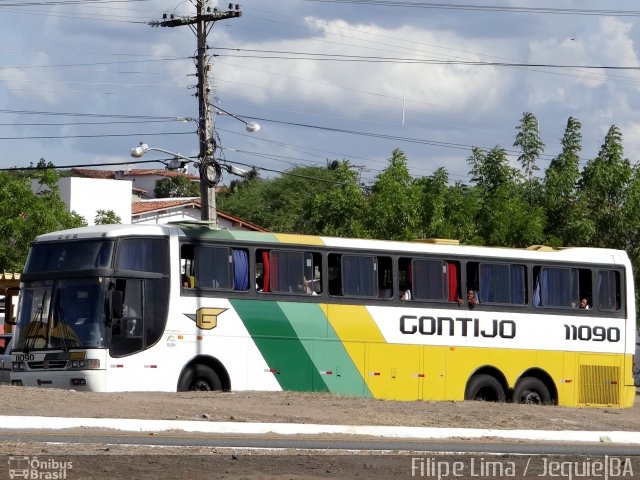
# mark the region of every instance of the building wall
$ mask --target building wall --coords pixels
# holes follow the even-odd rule
[[[128,180],[94,179],[90,178],[66,177],[59,180],[60,195],[70,211],[74,211],[86,219],[88,225],[93,225],[98,210],[113,210],[121,219],[122,223],[131,223],[131,202],[132,182]]]

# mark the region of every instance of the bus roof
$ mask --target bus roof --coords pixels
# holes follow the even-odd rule
[[[266,245],[270,244],[320,246],[359,250],[384,251],[400,253],[428,253],[446,255],[460,255],[477,257],[531,260],[568,261],[584,263],[617,264],[630,265],[626,251],[612,249],[583,247],[550,248],[537,245],[530,248],[516,248],[458,245],[454,242],[398,241],[330,237],[296,234],[212,229],[207,222],[173,222],[167,225],[102,225],[72,229],[44,234],[37,237],[35,242],[44,242],[70,239],[109,238],[124,236],[145,236],[174,235],[203,240],[240,241]]]

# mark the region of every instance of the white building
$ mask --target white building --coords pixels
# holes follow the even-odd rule
[[[121,219],[121,223],[164,224],[174,221],[193,220],[201,220],[200,197],[158,199],[152,198],[155,182],[163,178],[185,175],[180,173],[158,169],[117,171],[90,169],[72,169],[73,173],[80,176],[60,178],[59,183],[60,195],[69,210],[83,216],[89,225],[94,225],[98,210],[112,211]],[[220,229],[263,231],[268,230],[218,210],[218,224]],[[36,181],[32,181],[32,189],[37,192],[42,186]],[[198,181],[197,177],[186,175],[189,180]]]
[[[84,218],[88,225],[94,225],[98,210],[111,210],[121,219],[122,223],[129,223],[131,218],[132,200],[132,182],[128,180],[115,180],[92,178],[64,177],[59,179],[58,185],[60,196],[69,211],[73,211]],[[32,180],[32,190],[37,193],[40,189],[45,188],[36,180]]]

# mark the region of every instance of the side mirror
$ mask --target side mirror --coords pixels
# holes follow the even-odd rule
[[[12,325],[16,325],[16,319],[14,319],[13,304],[13,297],[17,297],[19,293],[19,287],[7,287],[4,292],[5,298],[5,324]]]

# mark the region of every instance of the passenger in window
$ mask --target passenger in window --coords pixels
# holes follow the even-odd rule
[[[586,309],[586,310],[590,309],[589,303],[587,298],[585,297],[584,297],[580,299],[579,305],[579,309]]]
[[[188,276],[184,274],[183,274],[181,279],[183,288],[190,288],[190,281]]]
[[[469,308],[472,309],[479,303],[478,297],[477,293],[474,290],[470,289],[467,292],[466,299]],[[462,305],[465,301],[461,298],[459,296],[457,301],[459,305]]]
[[[405,301],[412,300],[412,295],[410,285],[407,285],[401,295],[400,298],[401,301]]]
[[[479,300],[477,294],[472,290],[468,290],[467,295],[467,301],[469,305],[470,308],[474,308],[479,302]]]
[[[303,275],[303,280],[302,285],[299,285],[300,290],[309,295],[317,295],[317,293],[314,289],[314,287],[313,280],[308,280]]]

